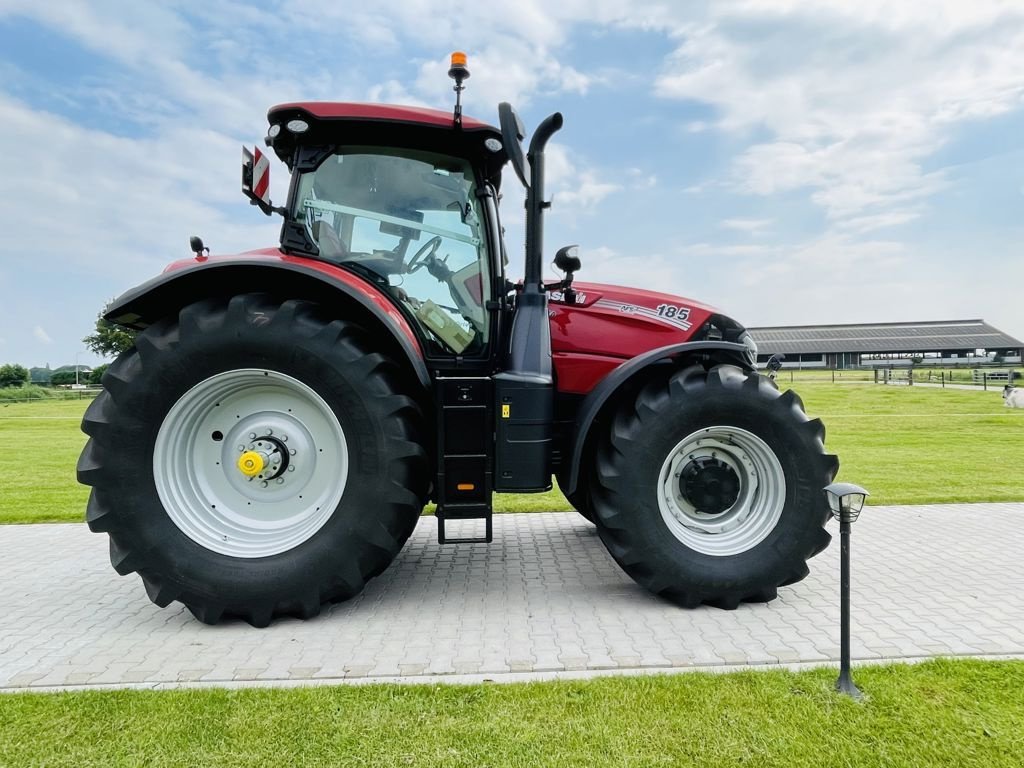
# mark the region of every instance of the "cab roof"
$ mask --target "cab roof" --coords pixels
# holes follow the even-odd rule
[[[406,123],[453,128],[453,112],[422,107],[369,103],[343,102],[294,102],[273,106],[268,113],[268,120],[273,124],[281,116],[295,112],[304,112],[316,119],[374,121]],[[467,131],[486,130],[500,137],[500,132],[497,128],[471,117],[463,115],[462,120],[462,130]]]
[[[501,135],[500,129],[464,114],[460,126],[456,126],[452,112],[411,106],[346,102],[294,102],[274,106],[268,112],[268,121],[275,136],[268,135],[267,143],[290,169],[296,164],[303,147],[372,146],[404,148],[437,152],[466,158],[475,165],[484,165],[486,175],[491,178],[500,177],[500,171],[507,158],[503,148],[496,150],[484,145],[488,139],[497,139],[500,147]],[[309,126],[297,134],[286,127],[292,120],[301,120]]]

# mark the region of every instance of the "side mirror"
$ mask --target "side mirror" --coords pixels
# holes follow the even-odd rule
[[[525,188],[530,189],[530,172],[526,165],[525,158],[523,154],[521,142],[525,135],[525,128],[520,117],[509,103],[501,102],[498,109],[503,145],[514,170]]]
[[[201,238],[193,235],[189,240],[191,250],[194,254],[196,259],[203,262],[209,254],[209,248],[205,246]]]
[[[555,266],[570,276],[581,268],[581,262],[578,255],[579,245],[570,245],[563,247],[557,251],[554,260]]]
[[[243,146],[242,181],[242,193],[255,205],[268,216],[274,211],[270,198],[269,173],[269,160],[257,147],[251,152]]]

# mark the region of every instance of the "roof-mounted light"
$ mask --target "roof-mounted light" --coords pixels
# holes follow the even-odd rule
[[[280,133],[281,129],[281,124],[274,124],[270,126],[268,132],[268,136],[272,139],[277,137]]]
[[[286,122],[286,127],[290,132],[298,134],[306,132],[309,128],[309,124],[305,120],[299,119],[294,119]]]
[[[456,101],[453,118],[455,127],[461,129],[462,119],[461,93],[464,88],[463,81],[470,77],[470,73],[467,67],[467,57],[465,53],[460,51],[456,51],[451,54],[450,66],[448,74],[455,82],[454,90],[456,94]]]
[[[470,75],[467,66],[467,57],[465,53],[460,51],[456,51],[451,54],[450,61],[449,77],[457,80],[468,79]]]

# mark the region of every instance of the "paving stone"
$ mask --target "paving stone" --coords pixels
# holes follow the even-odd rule
[[[836,661],[839,654],[838,546],[812,560],[809,578],[779,590],[779,599],[769,604],[745,604],[730,612],[707,607],[683,610],[640,589],[610,560],[592,526],[573,513],[496,515],[494,544],[438,546],[435,520],[424,517],[393,566],[353,600],[324,608],[320,617],[307,623],[285,618],[260,631],[240,622],[205,627],[178,605],[159,610],[148,601],[138,577],[119,578],[109,567],[106,536],[90,534],[84,525],[0,526],[0,562],[4,563],[4,588],[0,596],[0,689],[69,685],[241,681],[276,681],[361,677],[662,668]],[[857,525],[852,578],[853,658],[863,660],[939,655],[1024,654],[1024,574],[1018,554],[1024,550],[1024,503],[868,508]]]

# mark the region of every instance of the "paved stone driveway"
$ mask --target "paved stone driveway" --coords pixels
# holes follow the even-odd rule
[[[239,622],[208,628],[176,604],[160,610],[149,602],[137,577],[118,577],[107,564],[106,536],[92,534],[82,525],[0,526],[0,689],[106,685],[161,687],[186,683],[287,683],[349,679],[477,675],[506,680],[524,673],[612,670],[629,671],[828,661],[838,658],[838,545],[815,558],[807,580],[781,590],[779,600],[728,612],[710,608],[682,610],[649,595],[618,570],[588,523],[572,513],[497,515],[493,545],[438,546],[434,518],[424,518],[399,559],[358,598],[329,608],[315,621],[282,620],[261,631]],[[1024,655],[1024,504],[870,507],[854,527],[854,658],[865,660],[950,655]]]

